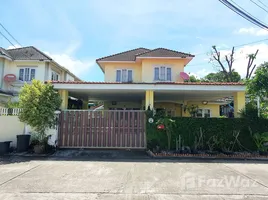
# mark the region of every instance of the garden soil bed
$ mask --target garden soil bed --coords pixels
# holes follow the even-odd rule
[[[258,155],[260,154],[242,153],[236,153],[232,155],[222,154],[224,153],[214,154],[201,153],[199,154],[193,154],[171,153],[169,152],[155,153],[150,150],[147,151],[147,152],[149,156],[150,156],[154,158],[160,158],[166,159],[170,158],[172,159],[179,158],[177,159],[184,158],[203,159],[223,159],[242,160],[267,160],[268,162],[268,156]]]

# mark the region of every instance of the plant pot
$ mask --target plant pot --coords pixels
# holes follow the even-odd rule
[[[30,142],[30,137],[32,136],[28,134],[25,134],[21,135],[17,135],[17,151],[20,152],[24,152],[28,150]]]
[[[0,142],[0,155],[3,155],[8,153],[10,148],[10,145],[11,141],[6,141],[4,142]]]
[[[34,149],[34,153],[39,154],[41,154],[45,152],[45,145],[39,144],[40,145],[35,145],[33,151]]]

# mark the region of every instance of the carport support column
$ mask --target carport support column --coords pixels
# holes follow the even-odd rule
[[[68,109],[68,95],[69,95],[67,90],[60,90],[58,91],[61,97],[62,101],[61,105],[61,109],[64,110]]]
[[[240,117],[239,113],[241,109],[245,108],[245,92],[236,92],[233,94],[234,100],[234,116],[235,118]]]
[[[83,108],[84,110],[88,110],[88,100],[83,100]]]
[[[150,107],[151,111],[154,107],[154,91],[150,90],[148,90],[147,92],[146,90],[145,99],[145,110],[147,110],[150,105]]]

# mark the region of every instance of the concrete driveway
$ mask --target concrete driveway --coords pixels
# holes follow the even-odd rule
[[[268,199],[268,165],[264,163],[233,163],[223,162],[219,163],[213,162],[197,162],[144,160],[112,161],[78,161],[62,160],[55,158],[43,160],[14,160],[0,163],[0,200],[26,200],[44,199],[48,200],[69,199],[77,200],[94,199],[157,199],[243,199]]]

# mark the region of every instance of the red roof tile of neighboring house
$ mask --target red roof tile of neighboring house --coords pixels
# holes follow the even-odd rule
[[[143,83],[130,83],[112,82],[91,82],[73,81],[53,81],[49,83],[56,84],[154,84],[159,85],[163,84],[170,85],[239,85],[243,86],[246,84],[239,82],[161,82]]]
[[[137,57],[143,57],[141,58],[152,57],[156,57],[163,58],[167,57],[184,58],[189,57],[193,57],[195,56],[190,54],[163,48],[157,48],[152,50],[145,48],[139,48],[135,49],[119,53],[104,57],[100,58],[96,60],[97,62],[102,61],[113,61],[111,62],[118,61],[135,61]]]

